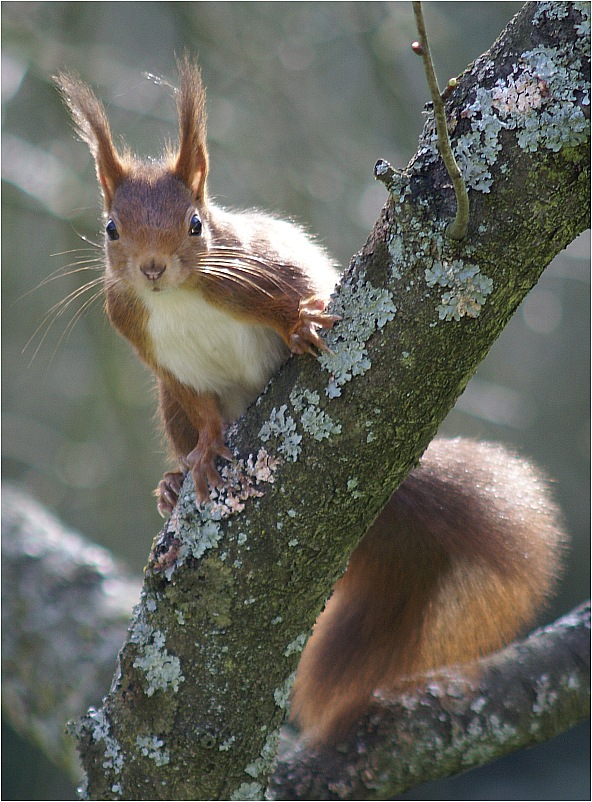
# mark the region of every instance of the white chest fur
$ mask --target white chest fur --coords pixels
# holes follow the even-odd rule
[[[159,292],[152,292],[143,298],[149,313],[148,332],[157,362],[173,374],[178,380],[199,392],[213,393],[219,398],[222,412],[228,420],[232,420],[240,416],[250,402],[260,393],[271,376],[286,358],[287,350],[279,335],[271,329],[257,324],[244,323],[208,303],[197,292],[178,289],[170,289]]]

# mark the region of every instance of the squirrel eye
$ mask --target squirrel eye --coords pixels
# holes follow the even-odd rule
[[[190,222],[189,235],[192,236],[197,236],[201,235],[202,229],[202,223],[199,216],[196,212],[191,218]]]
[[[107,223],[105,229],[108,237],[111,241],[118,240],[119,236],[116,225],[113,219],[109,219]]]

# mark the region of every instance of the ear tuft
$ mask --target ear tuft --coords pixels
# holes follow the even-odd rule
[[[102,189],[106,208],[110,208],[115,191],[127,174],[127,169],[113,143],[109,124],[104,107],[89,87],[75,75],[66,73],[53,77],[69,110],[79,135],[88,145],[95,160],[97,176]]]
[[[206,140],[206,120],[205,93],[199,68],[185,55],[183,59],[178,60],[177,64],[180,78],[180,84],[176,94],[179,129],[179,148],[173,159],[172,172],[189,187],[196,200],[201,201],[205,200],[208,159]]]

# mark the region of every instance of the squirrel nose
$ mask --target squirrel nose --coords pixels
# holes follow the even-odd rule
[[[139,268],[149,281],[154,282],[158,280],[162,276],[166,269],[166,264],[157,263],[154,259],[148,263],[142,264]]]

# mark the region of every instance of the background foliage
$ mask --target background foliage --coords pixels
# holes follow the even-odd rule
[[[100,239],[100,204],[87,147],[76,141],[50,78],[58,69],[73,69],[95,86],[107,106],[117,141],[121,135],[140,154],[159,155],[165,138],[174,136],[174,107],[170,89],[143,76],[146,71],[175,82],[174,57],[186,49],[199,56],[209,97],[210,191],[222,206],[266,208],[297,219],[323,241],[343,267],[361,246],[385,199],[385,189],[374,181],[371,170],[379,156],[402,168],[414,152],[427,93],[420,63],[408,47],[415,34],[410,2],[134,3],[3,2],[2,6],[3,196],[3,478],[16,480],[70,525],[116,552],[140,573],[160,522],[150,492],[160,478],[164,464],[160,439],[153,421],[154,397],[151,378],[105,321],[99,299],[70,327],[89,292],[36,332],[51,306],[98,274],[91,270],[39,284],[69,263],[95,257]],[[546,468],[554,478],[573,543],[563,584],[545,620],[569,609],[588,593],[589,427],[589,238],[583,235],[555,260],[513,319],[443,426],[443,432],[508,442]],[[586,730],[581,730],[477,772],[405,796],[410,799],[576,799],[588,796]],[[520,4],[501,2],[426,3],[426,17],[441,84],[488,48]],[[74,798],[74,789],[10,732],[4,742],[3,799]]]

